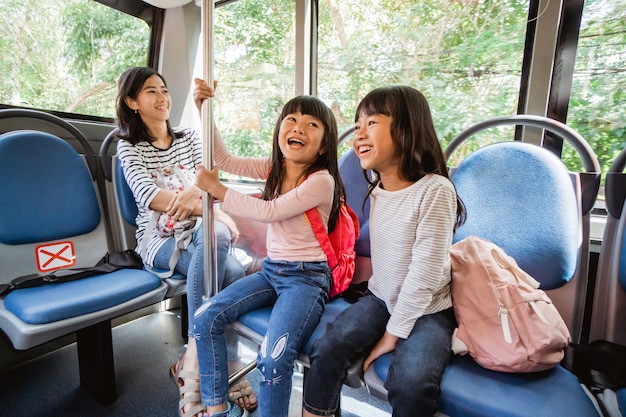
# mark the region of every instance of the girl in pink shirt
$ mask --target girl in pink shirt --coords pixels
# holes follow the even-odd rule
[[[228,378],[226,345],[224,337],[224,328],[245,312],[273,305],[269,326],[258,354],[258,368],[261,375],[258,393],[258,413],[263,417],[287,417],[288,413],[294,360],[318,323],[327,301],[332,279],[325,255],[304,214],[307,210],[316,207],[328,230],[334,229],[345,190],[339,174],[337,156],[337,126],[332,111],[319,99],[309,96],[299,96],[289,101],[284,107],[274,129],[272,154],[270,158],[241,158],[230,155],[218,133],[215,138],[215,160],[217,167],[233,174],[267,180],[261,199],[234,191],[220,183],[217,168],[210,170],[198,166],[197,185],[223,202],[224,211],[268,224],[267,253],[262,270],[239,280],[214,296],[196,311],[193,324],[200,365],[201,397],[207,416],[241,416],[241,410],[237,404],[228,402]],[[196,91],[204,88],[205,96],[211,96],[214,90],[198,79]]]

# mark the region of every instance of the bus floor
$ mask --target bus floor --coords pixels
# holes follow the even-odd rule
[[[117,326],[113,330],[113,345],[118,399],[112,404],[103,407],[79,386],[78,364],[75,343],[71,344],[0,373],[0,417],[52,416],[75,417],[139,417],[143,416],[158,417],[177,417],[178,391],[177,386],[169,376],[169,368],[180,356],[184,348],[180,330],[180,317],[177,309],[148,315]],[[342,394],[342,417],[387,417],[392,414],[389,404],[371,397],[365,388],[355,389],[344,386]],[[295,370],[289,417],[301,416],[302,374]],[[244,343],[239,343],[239,350],[244,364],[254,359],[256,353]],[[247,376],[254,387],[258,382],[258,375],[256,370]],[[259,413],[250,413],[251,417]]]

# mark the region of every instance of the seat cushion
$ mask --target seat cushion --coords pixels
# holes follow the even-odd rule
[[[560,366],[547,371],[526,374],[518,373],[505,373],[488,370],[479,366],[468,356],[454,356],[446,370],[443,377],[439,402],[440,412],[452,417],[482,417],[486,416],[509,417],[522,417],[589,416],[598,417],[599,415],[590,399],[577,380],[575,376]],[[377,376],[385,381],[390,364],[391,355],[387,354],[377,360],[374,365]]]
[[[33,324],[49,323],[98,311],[115,306],[158,288],[161,284],[160,278],[144,270],[128,269],[58,284],[47,284],[35,287],[16,290],[9,293],[4,300],[5,308],[26,323]]]
[[[335,298],[326,304],[325,310],[318,325],[300,353],[305,355],[309,354],[313,343],[325,333],[327,324],[333,322],[338,315],[351,304],[342,298]],[[258,334],[263,335],[267,332],[267,328],[272,309],[267,307],[244,314],[239,317],[238,321]]]

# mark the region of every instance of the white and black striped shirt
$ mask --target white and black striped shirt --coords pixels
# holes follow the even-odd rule
[[[140,250],[143,237],[150,218],[149,205],[160,190],[156,185],[152,176],[151,172],[164,167],[182,166],[187,169],[195,170],[195,166],[202,163],[202,142],[196,131],[189,128],[180,127],[174,129],[176,136],[168,149],[158,149],[146,140],[133,145],[125,140],[118,140],[117,154],[123,169],[125,177],[132,191],[138,206],[138,215],[136,219],[137,226],[136,237],[138,244],[137,250]],[[152,267],[155,255],[168,238],[159,237],[153,229],[151,238],[147,246],[144,262]]]

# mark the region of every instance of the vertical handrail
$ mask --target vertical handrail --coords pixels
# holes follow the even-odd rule
[[[204,269],[205,273],[204,280],[205,296],[207,297],[218,292],[219,288],[218,281],[216,251],[216,243],[214,229],[214,197],[203,191],[203,222],[204,244]],[[203,0],[201,8],[201,26],[203,61],[203,78],[211,87],[213,84],[213,25],[214,5],[213,0]],[[212,99],[208,99],[203,102],[201,111],[202,117],[203,163],[207,169],[213,169],[213,146],[214,136],[212,106]]]
[[[208,297],[219,292],[219,282],[217,272],[216,246],[214,228],[214,213],[213,209],[214,197],[203,191],[203,225],[205,248],[205,259],[204,263],[205,269],[205,296]],[[202,6],[201,27],[203,47],[203,77],[209,85],[213,87],[213,23],[214,5],[213,0],[202,0]],[[212,98],[203,101],[201,112],[202,116],[203,150],[203,164],[209,169],[213,169],[213,159],[214,127],[212,111]],[[254,360],[229,376],[229,386],[254,370],[258,361]]]

